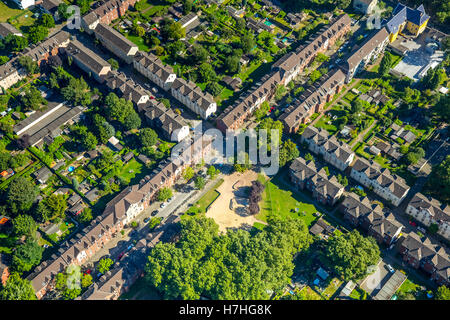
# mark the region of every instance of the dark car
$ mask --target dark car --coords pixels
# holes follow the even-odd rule
[[[151,214],[151,216],[155,216],[158,212],[158,210],[154,210]]]
[[[150,220],[150,218],[148,217],[144,219],[144,223],[148,223]]]

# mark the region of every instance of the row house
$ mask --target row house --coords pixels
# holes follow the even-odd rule
[[[369,63],[377,59],[380,53],[384,51],[389,41],[388,36],[389,36],[388,32],[385,27],[384,27],[376,31],[363,43],[361,47],[357,49],[351,54],[342,67],[346,74],[346,83],[349,83],[357,73],[361,72]]]
[[[349,193],[342,202],[339,207],[340,212],[343,214],[345,220],[349,222],[352,225],[356,227],[361,223],[361,218],[373,212],[380,214],[382,214],[383,210],[379,204],[373,203],[366,197],[360,197],[354,193]]]
[[[325,129],[308,126],[305,130],[301,137],[301,142],[306,143],[310,151],[317,155],[322,155],[325,161],[342,171],[343,171],[353,162],[355,155],[354,153],[348,145],[338,140],[335,136],[331,136]]]
[[[76,65],[85,72],[93,77],[97,82],[103,82],[103,77],[107,75],[111,70],[111,65],[106,61],[85,46],[77,40],[72,40],[69,44],[64,50],[67,56],[72,58]]]
[[[179,142],[186,138],[189,134],[189,127],[183,117],[175,112],[170,108],[168,108],[162,103],[152,98],[142,105],[138,105],[138,112],[143,115],[147,124],[159,132],[165,140]]]
[[[410,188],[402,178],[394,174],[391,174],[389,170],[385,168],[381,168],[378,164],[371,160],[370,161],[362,158],[357,158],[351,169],[350,176],[357,181],[366,187],[372,189],[377,195],[386,200],[391,202],[394,206],[398,206],[406,196]]]
[[[314,84],[305,90],[294,104],[290,105],[279,118],[284,124],[284,130],[288,133],[294,133],[298,131],[300,125],[305,124],[309,121],[309,119],[313,114],[322,112],[324,105],[332,100],[335,94],[339,93],[343,88],[345,80],[345,75],[339,68],[323,76],[316,84]]]
[[[420,238],[416,233],[412,232],[406,236],[397,248],[399,252],[402,256],[404,261],[414,268],[423,270],[430,275],[430,279],[434,281],[439,285],[450,285],[450,267],[449,252],[442,246],[433,245],[427,237]]]
[[[263,102],[270,100],[274,94],[277,86],[281,80],[279,71],[272,71],[271,73],[266,75],[259,81],[255,84],[232,105],[228,107],[221,113],[216,122],[217,128],[225,133],[228,130],[238,130],[243,124],[253,113],[257,109],[261,106]]]
[[[306,189],[312,192],[313,198],[326,205],[333,206],[338,200],[343,193],[344,187],[338,182],[336,177],[334,176],[329,177],[323,167],[319,168],[314,161],[307,161],[300,157],[293,161],[290,167],[290,176],[292,182],[297,189]]]
[[[406,208],[406,213],[424,225],[428,227],[435,223],[438,227],[437,233],[448,240],[450,240],[450,206],[443,204],[437,200],[431,197],[427,197],[420,193],[416,193],[408,204]]]
[[[373,203],[366,197],[360,197],[354,193],[349,193],[339,207],[340,212],[344,215],[344,219],[352,225],[356,227],[360,227],[366,231],[369,235],[374,237],[379,244],[383,243],[388,246],[392,244],[399,236],[403,227],[395,218],[392,213],[384,213],[382,208],[379,204]]]
[[[272,67],[273,70],[277,70],[281,72],[282,84],[286,85],[300,73],[312,62],[319,53],[325,53],[338,39],[342,39],[345,35],[351,31],[351,18],[346,14],[345,14],[338,17],[329,24],[323,27],[308,41],[294,52],[288,53],[278,60]]]
[[[130,64],[133,62],[134,57],[138,51],[138,46],[129,40],[124,36],[113,28],[106,24],[100,23],[94,30],[95,37],[109,50],[114,54],[127,63]]]
[[[167,236],[168,226],[178,223],[181,217],[176,217],[170,217],[159,227],[160,229],[154,232],[153,235],[149,234],[146,238],[139,240],[133,248],[124,255],[122,259],[114,264],[110,270],[100,277],[99,281],[92,284],[83,295],[75,300],[117,300],[123,293],[128,292],[137,279],[144,275],[144,270],[148,257],[149,251],[160,241],[164,241],[163,238]]]
[[[217,127],[224,132],[227,130],[238,130],[243,124],[264,101],[271,99],[277,86],[281,84],[286,85],[293,79],[316,57],[318,53],[323,53],[332,45],[350,31],[351,19],[346,14],[337,18],[329,25],[324,27],[306,44],[300,47],[294,52],[289,53],[285,55],[273,64],[271,73],[264,77],[249,90],[242,95],[234,105],[227,107],[217,119]],[[331,78],[338,78],[339,74],[335,72]]]
[[[137,0],[111,0],[105,2],[97,8],[92,10],[81,18],[81,23],[84,30],[91,34],[96,28],[99,23],[105,24],[109,25],[112,21],[121,17],[126,13],[129,8],[134,6]]]
[[[186,167],[201,160],[211,149],[211,141],[200,139],[197,141],[186,141],[179,146],[180,155],[175,160],[163,162],[148,176],[137,185],[129,186],[108,203],[102,215],[98,217],[73,238],[65,242],[49,260],[43,262],[35,268],[34,272],[27,277],[31,282],[37,298],[41,299],[54,285],[54,277],[59,273],[64,272],[69,265],[81,265],[87,262],[89,258],[101,249],[131,221],[145,209],[156,197],[159,189],[172,186],[177,178],[181,176],[182,170]]]
[[[6,90],[25,77],[27,74],[18,61],[20,56],[28,56],[39,65],[50,57],[58,54],[60,48],[66,47],[70,41],[70,34],[64,31],[59,31],[39,44],[33,45],[27,48],[19,55],[6,63],[0,67],[0,88]]]
[[[173,70],[171,66],[163,64],[161,60],[158,57],[151,53],[147,53],[142,51],[138,51],[134,58],[133,62],[133,66],[135,70],[136,70],[157,85],[167,91],[169,90],[172,84],[176,80],[176,75]]]
[[[217,105],[212,95],[208,93],[203,92],[195,83],[191,81],[187,81],[181,78],[176,78],[171,87],[171,92],[172,96],[178,100],[186,106],[192,111],[197,114],[203,119],[205,120],[217,111]]]
[[[1,22],[0,25],[0,39],[5,39],[8,35],[23,36],[23,34],[13,26],[10,24],[6,22]]]
[[[27,277],[31,282],[33,288],[38,299],[41,299],[49,290],[53,289],[54,283],[54,278],[57,274],[65,271],[68,266],[73,264],[80,266],[84,263],[97,252],[117,234],[124,226],[127,218],[125,212],[107,210],[100,216],[94,220],[78,234],[70,240],[66,241],[50,259],[43,262],[35,268],[32,274]],[[112,202],[118,201],[116,197]]]
[[[124,73],[114,70],[105,77],[105,82],[107,87],[112,91],[116,92],[119,97],[123,98],[128,101],[131,101],[137,106],[147,103],[150,100],[151,94],[146,90],[138,84],[135,83],[131,78],[127,77]]]

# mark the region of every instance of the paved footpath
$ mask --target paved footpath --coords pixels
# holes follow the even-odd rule
[[[137,232],[131,236],[132,228],[127,227],[123,229],[125,232],[123,236],[120,232],[87,262],[85,264],[88,268],[92,268],[97,261],[104,257],[109,257],[114,260],[123,252],[134,242],[146,237],[150,230],[143,221],[145,219],[151,217],[151,213],[155,210],[158,210],[158,214],[154,217],[159,217],[163,219],[163,221],[173,214],[176,214],[187,209],[189,204],[194,203],[207,192],[212,189],[221,177],[219,174],[214,180],[209,180],[203,190],[198,190],[193,187],[193,182],[186,184],[192,188],[189,192],[174,192],[173,200],[167,204],[164,208],[160,208],[161,202],[157,201],[153,203],[132,221],[138,222],[139,226],[136,230]]]

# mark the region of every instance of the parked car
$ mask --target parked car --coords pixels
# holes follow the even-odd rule
[[[161,203],[160,208],[164,208],[166,205],[165,201],[164,203]]]
[[[422,227],[418,226],[420,227],[417,227],[418,230],[423,233],[426,233],[426,230]]]
[[[151,214],[151,216],[155,216],[158,212],[158,210],[154,210]]]
[[[143,223],[148,223],[150,220],[150,218],[148,217],[143,220],[145,222]]]
[[[127,250],[129,250],[133,248],[134,246],[134,244],[130,244],[127,248]]]
[[[390,271],[388,272],[395,273],[395,271],[393,267],[389,264],[386,264],[386,268]]]

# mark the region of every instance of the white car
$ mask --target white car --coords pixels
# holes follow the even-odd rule
[[[386,268],[390,271],[388,272],[395,273],[395,271],[393,267],[389,264],[386,264]]]
[[[165,201],[164,203],[161,203],[160,208],[164,208],[166,205]]]

